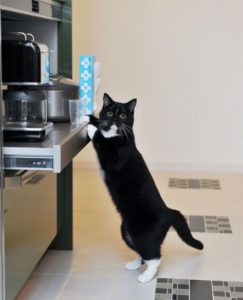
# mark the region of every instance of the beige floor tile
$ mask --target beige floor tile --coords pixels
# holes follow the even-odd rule
[[[60,295],[67,282],[67,275],[41,275],[33,274],[30,278],[26,285],[19,295],[17,299],[18,300],[58,300],[60,297]]]
[[[153,300],[156,283],[156,279],[145,285],[138,284],[136,280],[142,270],[128,272],[124,268],[126,261],[132,259],[136,256],[123,242],[120,235],[120,217],[113,205],[108,193],[100,176],[98,170],[74,170],[74,251],[49,251],[31,277],[18,300],[53,300],[57,299],[64,300],[91,300],[95,299],[110,300],[132,300],[136,299],[143,300]],[[206,215],[225,216],[229,217],[233,234],[192,233],[195,237],[203,241],[205,248],[202,252],[189,247],[182,242],[175,232],[169,232],[162,248],[162,261],[159,271],[159,277],[198,279],[229,280],[243,281],[243,241],[242,237],[243,229],[243,176],[230,174],[184,173],[169,173],[153,172],[155,181],[161,194],[168,206],[179,210],[188,215]],[[187,190],[168,188],[169,178],[204,178],[219,179],[222,189],[217,191],[211,190]]]
[[[69,299],[76,300],[95,300],[99,299],[106,300],[114,300],[112,299],[121,300],[145,300],[154,299],[155,281],[153,281],[145,285],[138,284],[136,280],[138,275],[138,271],[128,272],[122,270],[118,272],[115,268],[113,271],[108,271],[101,269],[103,270],[97,270],[92,272],[88,272],[81,275],[74,275],[70,276],[68,281],[66,287],[61,295],[60,300],[65,300]]]
[[[47,252],[36,269],[35,268],[34,274],[44,275],[45,274],[53,275],[55,274],[59,275],[63,275],[71,273],[74,266],[77,261],[77,257],[78,257],[80,251],[75,249],[72,251],[65,251],[51,250],[47,251]]]

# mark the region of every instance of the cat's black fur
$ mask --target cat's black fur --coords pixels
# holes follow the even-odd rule
[[[190,246],[202,250],[204,245],[199,241],[193,238],[184,216],[178,211],[167,207],[160,195],[158,190],[142,156],[136,147],[132,128],[134,120],[134,110],[136,103],[136,98],[125,104],[113,101],[106,93],[104,96],[104,103],[98,119],[94,117],[90,116],[90,124],[95,125],[98,129],[95,133],[93,139],[93,144],[98,156],[99,161],[105,175],[104,179],[113,201],[122,218],[121,232],[123,238],[127,245],[139,254],[144,260],[148,260],[160,258],[160,247],[170,227],[173,226],[176,231],[182,240]],[[112,124],[117,124],[119,135],[111,138],[105,138],[101,132],[108,131]],[[127,116],[122,115],[124,119],[121,119],[121,113]]]

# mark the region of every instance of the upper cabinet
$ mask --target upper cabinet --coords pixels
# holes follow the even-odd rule
[[[34,35],[36,41],[46,44],[48,46],[50,53],[50,71],[52,74],[56,74],[71,78],[72,76],[72,17],[71,0],[20,0],[2,0],[1,10],[2,14],[2,34],[9,32],[19,32],[30,33]]]
[[[22,14],[22,15],[35,17],[60,21],[62,18],[62,5],[65,5],[65,0],[64,1],[58,0],[20,0],[2,0],[2,11],[11,13]]]

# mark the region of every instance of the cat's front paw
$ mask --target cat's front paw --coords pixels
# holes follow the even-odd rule
[[[80,120],[81,120],[81,124],[83,122],[87,122],[96,126],[99,124],[99,119],[93,115],[85,115],[83,116],[82,116]]]
[[[87,126],[87,133],[90,139],[92,140],[97,130],[97,129],[94,125],[90,124]]]
[[[84,115],[86,116],[82,116],[80,119],[81,123],[88,122],[89,124],[90,120],[90,116],[88,115]]]

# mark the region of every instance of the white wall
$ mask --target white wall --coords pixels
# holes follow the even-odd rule
[[[190,169],[224,171],[243,171],[243,0],[115,0],[73,0],[73,62],[74,78],[78,79],[78,58],[80,54],[95,54],[103,64],[102,83],[99,95],[100,103],[104,91],[109,93],[116,100],[138,98],[135,118],[135,130],[138,147],[151,167],[174,169]],[[85,165],[94,162],[95,157],[92,147],[88,147],[85,151],[80,153],[76,160],[76,164]]]

